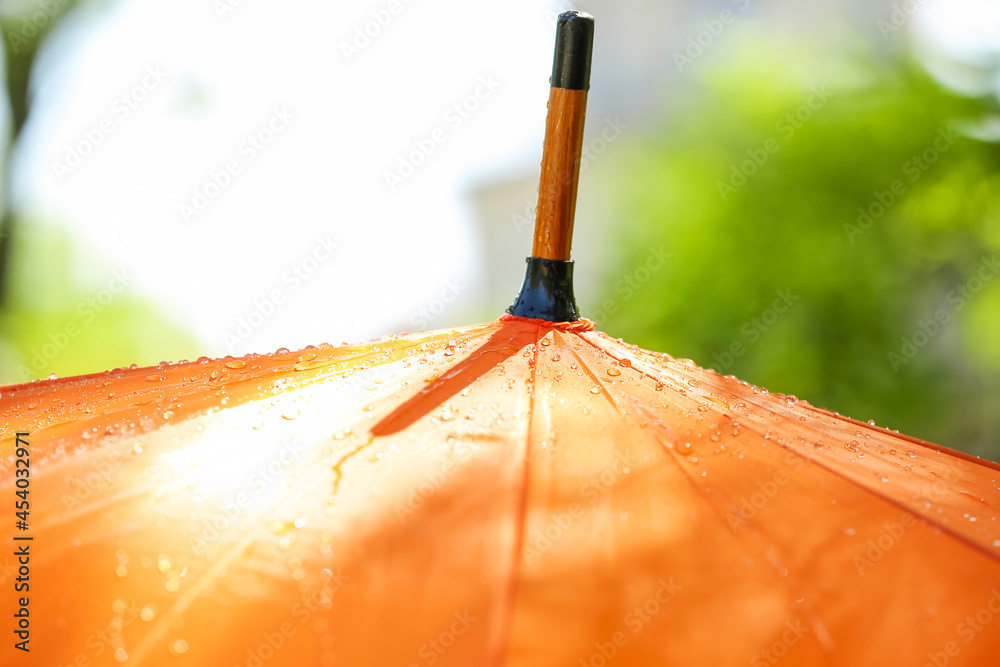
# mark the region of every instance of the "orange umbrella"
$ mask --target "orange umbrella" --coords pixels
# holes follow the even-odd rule
[[[989,665],[1000,652],[1000,541],[998,465],[828,412],[670,357],[610,339],[576,316],[568,254],[592,29],[591,18],[574,12],[560,17],[536,236],[524,287],[510,314],[492,323],[344,346],[129,369],[2,388],[0,411],[5,433],[0,492],[10,516],[2,569],[3,665],[517,665]]]

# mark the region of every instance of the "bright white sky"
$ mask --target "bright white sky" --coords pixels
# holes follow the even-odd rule
[[[389,0],[352,4],[296,0],[231,0],[238,7],[220,17],[212,0],[173,0],[169,4],[126,0],[79,23],[43,64],[30,133],[18,156],[16,194],[44,219],[71,227],[93,255],[136,274],[134,288],[155,297],[200,338],[207,353],[230,353],[224,337],[254,308],[253,301],[281,289],[285,301],[237,353],[371,338],[407,326],[415,312],[457,283],[463,285],[462,299],[473,309],[478,272],[472,212],[464,195],[470,187],[512,172],[521,173],[539,160],[550,69],[555,3],[542,5],[535,0],[510,0],[501,6],[450,0],[392,2],[398,13],[388,13]],[[391,192],[383,175],[440,127],[445,139],[415,172]],[[231,160],[240,170],[203,211],[186,222],[180,209]],[[375,13],[392,18],[349,63],[343,49]],[[258,152],[244,141],[267,128],[277,109],[295,116]],[[71,172],[55,173],[70,148],[88,140],[88,132],[101,143]],[[332,259],[318,249],[318,268],[304,280],[288,273],[312,256],[326,238],[339,245]],[[120,98],[142,84],[149,68],[162,71],[160,82],[148,76],[131,109]],[[447,110],[478,92],[466,117]],[[463,309],[461,301],[449,313],[451,321]]]
[[[100,265],[129,268],[137,277],[131,288],[154,297],[199,338],[206,354],[241,353],[365,339],[408,327],[417,310],[462,284],[458,302],[429,329],[483,316],[476,306],[479,253],[467,193],[472,186],[537,169],[544,124],[555,12],[567,9],[569,3],[508,0],[502,4],[447,0],[382,0],[335,4],[311,0],[173,0],[168,3],[122,0],[111,9],[77,20],[41,65],[34,117],[17,158],[15,194],[44,220],[69,227]],[[922,37],[958,53],[977,44],[1000,44],[1000,4],[994,0],[928,0],[914,18]],[[383,175],[440,127],[445,138],[414,174],[391,192]],[[225,337],[276,289],[285,300],[246,342],[230,350]],[[231,160],[240,170],[201,213],[185,222],[181,210]],[[342,49],[375,12],[387,23],[349,63]],[[101,142],[71,173],[55,173],[70,148],[88,140],[88,134]],[[467,118],[445,114],[451,106],[478,91],[483,99]],[[279,130],[260,152],[243,142],[272,123]],[[319,250],[318,269],[303,281],[288,274]],[[119,99],[144,82],[146,86],[130,109]],[[339,246],[328,260],[317,240],[328,239]],[[479,85],[483,78],[500,83],[493,92]],[[290,122],[275,120],[277,111],[294,116]],[[108,280],[103,273],[90,278],[100,287]],[[220,17],[218,6],[237,5]],[[162,81],[146,75],[159,70]]]

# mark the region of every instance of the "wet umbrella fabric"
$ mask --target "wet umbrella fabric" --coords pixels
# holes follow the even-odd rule
[[[32,653],[13,664],[254,665],[261,664],[476,665],[715,664],[924,664],[944,655],[950,665],[987,665],[1000,649],[1000,553],[998,466],[831,413],[591,331],[588,321],[561,324],[507,316],[491,324],[380,340],[369,344],[117,371],[5,388],[0,399],[5,434],[27,431],[32,455]],[[13,495],[14,467],[10,456],[3,458],[3,495]],[[12,618],[11,598],[4,595],[3,617]]]
[[[31,453],[30,517],[30,601],[0,598],[0,618],[15,619],[15,607],[30,609],[31,655],[0,645],[3,664],[76,665],[453,665],[570,666],[991,664],[1000,652],[999,466],[848,419],[596,333],[575,308],[570,251],[593,41],[593,17],[568,11],[558,21],[534,240],[521,292],[504,319],[458,330],[386,338],[369,344],[117,371],[0,389],[5,443],[22,431]],[[0,493],[12,499],[20,473],[6,449],[0,464]],[[3,578],[29,577],[7,556]]]

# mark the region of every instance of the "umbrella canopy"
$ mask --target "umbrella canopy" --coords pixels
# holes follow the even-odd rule
[[[126,370],[11,387],[2,393],[4,433],[23,432],[31,452],[32,654],[43,664],[221,664],[255,665],[274,655],[279,664],[502,664],[618,664],[769,664],[768,655],[790,664],[921,664],[937,652],[954,664],[983,664],[1000,649],[1000,630],[987,621],[1000,611],[1000,537],[996,465],[845,418],[662,354],[648,352],[590,330],[589,323],[561,324],[508,316],[488,325],[387,339],[363,345]],[[14,465],[6,458],[3,494],[13,494]],[[4,595],[4,618],[12,619],[11,599]]]
[[[560,16],[535,247],[513,312],[488,325],[380,339],[371,343],[128,369],[2,388],[0,402],[5,448],[0,464],[0,495],[27,504],[8,533],[3,571],[4,664],[75,665],[547,665],[984,665],[1000,652],[1000,466],[831,413],[677,359],[611,339],[577,317],[568,252],[587,85],[592,21],[577,13]]]

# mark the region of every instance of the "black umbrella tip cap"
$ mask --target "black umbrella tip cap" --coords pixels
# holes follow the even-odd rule
[[[590,78],[594,31],[594,17],[586,13],[577,11],[569,11],[559,15],[557,21],[556,40],[552,75],[550,82],[552,87],[574,90],[588,90],[590,86]]]

